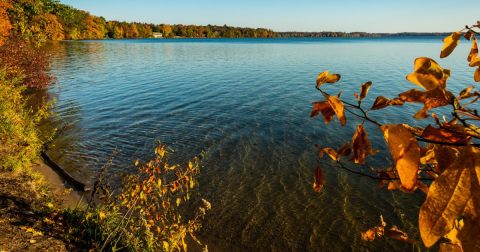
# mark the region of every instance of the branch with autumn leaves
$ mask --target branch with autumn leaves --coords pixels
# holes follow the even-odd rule
[[[321,89],[321,85],[337,83],[342,77],[338,74],[330,74],[326,71],[318,75],[316,86],[326,100],[315,102],[310,117],[315,117],[321,113],[327,125],[336,115],[343,127],[347,122],[345,111],[363,119],[363,124],[359,124],[351,142],[347,142],[339,150],[315,145],[319,150],[319,164],[314,174],[315,180],[313,187],[318,192],[323,188],[324,174],[320,166],[324,152],[341,168],[356,174],[377,179],[380,189],[388,185],[388,190],[398,189],[405,193],[411,193],[418,188],[428,195],[420,210],[419,217],[419,229],[425,246],[430,247],[444,237],[450,240],[440,244],[440,251],[451,249],[468,252],[480,251],[480,236],[471,235],[480,231],[480,144],[471,141],[480,139],[480,128],[472,123],[480,120],[477,110],[470,107],[480,99],[480,93],[473,90],[475,86],[467,87],[456,96],[446,88],[451,71],[443,68],[433,59],[422,57],[415,60],[413,72],[405,78],[425,90],[411,89],[392,99],[381,96],[377,97],[370,109],[364,109],[362,101],[368,94],[372,81],[360,85],[360,94],[354,93],[357,100],[356,104],[339,99],[342,92],[335,96],[330,95]],[[369,112],[392,106],[402,106],[406,103],[421,103],[425,106],[412,117],[419,120],[430,118],[428,111],[439,107],[452,106],[451,120],[447,121],[444,116],[442,121],[433,112],[431,115],[435,122],[435,126],[415,127],[404,124],[381,124],[369,117]],[[367,121],[379,127],[387,143],[395,165],[387,168],[369,168],[377,173],[377,177],[353,170],[346,166],[346,162],[353,162],[357,164],[365,165],[365,158],[378,152],[372,148],[364,125]],[[480,82],[480,62],[476,36],[480,33],[474,29],[480,29],[480,21],[445,38],[440,58],[449,56],[458,44],[464,31],[464,38],[473,42],[467,58],[470,67],[477,67],[474,73],[474,81]],[[362,233],[361,241],[371,241],[377,236],[385,238],[385,224],[382,218],[380,226]],[[414,243],[407,235],[396,228],[387,231],[391,238],[405,242]],[[430,186],[424,184],[422,180],[434,180]],[[466,99],[473,99],[469,102],[462,104]],[[345,161],[340,159],[351,157]],[[419,142],[423,142],[421,148]]]

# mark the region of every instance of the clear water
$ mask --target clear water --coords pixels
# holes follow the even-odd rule
[[[327,147],[338,148],[351,139],[360,120],[347,113],[347,127],[341,127],[336,119],[326,126],[321,117],[309,118],[312,102],[324,99],[315,88],[316,75],[326,70],[343,75],[340,82],[323,88],[334,95],[343,89],[342,99],[354,101],[353,92],[359,92],[361,82],[372,81],[373,85],[364,103],[371,104],[379,94],[392,98],[399,93],[418,86],[406,81],[405,76],[412,72],[415,58],[425,56],[437,60],[442,67],[453,69],[448,88],[455,93],[473,84],[473,68],[469,68],[466,59],[471,44],[463,41],[450,57],[439,60],[442,42],[440,37],[405,37],[401,38],[327,38],[239,39],[117,40],[62,42],[46,46],[52,54],[52,73],[58,77],[58,84],[49,90],[58,99],[54,111],[60,117],[53,117],[46,127],[60,127],[69,122],[70,129],[56,141],[50,155],[78,179],[91,183],[115,148],[114,167],[109,170],[113,184],[120,171],[135,172],[134,163],[137,158],[146,161],[152,157],[155,138],[177,150],[178,163],[205,150],[208,157],[200,177],[200,191],[213,207],[204,220],[199,239],[213,251],[361,251],[360,232],[379,225],[379,216],[383,215],[385,221],[408,233],[412,239],[420,240],[417,221],[419,208],[426,196],[419,190],[410,195],[376,188],[376,181],[330,167],[327,156],[322,159],[326,182],[320,194],[313,191],[313,173],[317,164],[315,143]],[[380,130],[375,125],[365,124],[374,148],[382,151],[367,160],[367,166],[362,167],[349,164],[350,168],[369,173],[368,166],[388,167],[393,164]],[[407,122],[412,125],[434,124],[432,120],[414,121],[412,116],[422,105],[409,104],[401,108],[389,108],[370,115],[381,123]],[[400,251],[427,251],[424,247],[391,242]],[[385,248],[383,241],[377,239],[374,243],[362,245],[380,249]]]

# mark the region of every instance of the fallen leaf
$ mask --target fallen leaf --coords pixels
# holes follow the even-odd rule
[[[416,103],[423,103],[424,107],[414,115],[414,118],[419,119],[424,119],[430,117],[427,113],[428,110],[439,107],[449,105],[453,97],[455,97],[450,91],[446,90],[435,89],[428,91],[421,91],[417,89],[412,89],[400,94],[399,95],[401,99],[407,102]]]
[[[446,82],[450,75],[450,70],[441,68],[437,62],[429,58],[423,57],[415,59],[414,68],[414,72],[406,77],[407,80],[411,82],[424,88],[429,91],[437,88],[442,90],[446,88]]]
[[[449,56],[453,51],[458,44],[460,40],[462,31],[460,30],[443,39],[443,40],[445,43],[441,51],[440,59],[441,58],[443,58]]]
[[[399,98],[389,99],[383,96],[378,96],[375,101],[370,110],[378,110],[384,108],[388,106],[401,106],[406,102]]]
[[[406,189],[411,191],[415,188],[417,179],[417,173],[420,163],[420,148],[416,139],[413,134],[400,124],[401,125],[384,125],[380,127],[383,132],[393,158],[402,186]]]
[[[332,96],[324,94],[324,96],[328,101],[330,105],[334,111],[337,116],[339,120],[341,125],[344,126],[346,125],[346,120],[344,108],[344,104],[343,103],[339,98]]]
[[[366,156],[371,155],[369,154],[373,155],[379,151],[377,150],[373,150],[369,141],[368,136],[362,124],[359,124],[357,128],[356,132],[352,139],[353,144],[352,145],[353,152],[354,154],[350,160],[348,161],[353,161],[356,163],[364,165]]]
[[[323,171],[319,165],[318,165],[315,171],[314,175],[315,181],[313,186],[315,191],[318,192],[322,189],[324,182],[324,175]]]
[[[340,80],[341,76],[342,75],[336,74],[328,74],[328,70],[324,72],[319,74],[316,81],[317,85],[316,84],[317,88],[322,85],[326,83],[331,83],[329,84],[335,83]]]

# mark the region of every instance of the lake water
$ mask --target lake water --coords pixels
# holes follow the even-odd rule
[[[48,45],[47,49],[52,53],[52,73],[58,77],[58,83],[49,90],[58,101],[53,111],[60,117],[52,117],[46,127],[60,127],[70,122],[70,129],[57,140],[49,154],[77,178],[92,184],[101,167],[115,149],[114,166],[108,170],[112,183],[118,183],[119,171],[136,172],[135,160],[147,161],[153,156],[154,140],[158,139],[177,151],[178,163],[205,150],[208,157],[199,179],[201,196],[212,203],[212,208],[203,221],[200,239],[212,251],[354,251],[365,250],[360,243],[360,232],[377,226],[381,214],[388,226],[395,225],[421,243],[418,231],[418,211],[426,195],[419,190],[410,195],[378,188],[376,181],[329,166],[328,157],[324,157],[322,167],[325,173],[325,185],[319,194],[313,191],[313,174],[317,164],[317,150],[312,144],[338,148],[351,139],[360,120],[347,113],[347,126],[341,127],[336,119],[326,126],[321,117],[308,118],[314,102],[325,98],[315,89],[316,76],[325,70],[342,75],[341,82],[323,87],[326,92],[336,94],[342,89],[342,99],[354,101],[353,92],[359,92],[361,83],[372,81],[373,85],[363,104],[371,104],[379,94],[392,98],[399,93],[418,86],[406,81],[405,76],[412,72],[415,58],[425,56],[437,60],[443,68],[453,69],[447,87],[455,93],[473,84],[473,68],[469,68],[466,60],[471,42],[463,41],[449,58],[439,60],[439,56],[443,43],[441,37],[404,37],[400,38],[289,38],[267,39],[190,39],[156,40],[152,39],[63,42]],[[350,168],[372,174],[367,167],[388,167],[393,164],[381,132],[375,125],[365,123],[373,148],[382,150],[373,157],[367,157],[367,166],[348,164]],[[433,120],[414,121],[412,116],[423,105],[407,104],[403,107],[394,107],[370,114],[381,123],[395,123],[407,122],[412,125],[434,124]],[[428,251],[421,245],[417,246],[390,241],[400,251]],[[379,250],[385,249],[385,243],[378,239],[372,243],[362,245]],[[199,204],[199,197],[191,203]]]

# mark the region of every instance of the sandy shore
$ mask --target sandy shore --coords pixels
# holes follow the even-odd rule
[[[61,197],[64,201],[64,207],[75,207],[81,200],[82,204],[86,204],[87,202],[86,198],[91,194],[87,192],[82,192],[78,191],[75,187],[66,183],[64,179],[60,177],[60,175],[55,172],[52,168],[45,164],[42,159],[37,159],[36,165],[32,166],[32,170],[37,172],[41,172],[45,177],[45,181],[49,183],[53,193],[58,194],[62,192],[67,189],[73,188],[70,194],[63,195]]]

